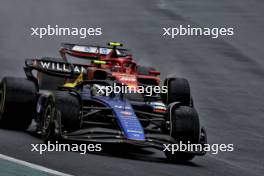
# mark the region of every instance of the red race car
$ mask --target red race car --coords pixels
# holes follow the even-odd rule
[[[122,48],[123,44],[115,42],[110,42],[108,47],[95,46],[91,45],[84,45],[63,43],[60,50],[61,58],[55,58],[45,57],[41,59],[35,60],[38,68],[42,71],[37,73],[39,89],[51,90],[55,90],[66,83],[73,82],[72,76],[74,73],[77,77],[80,73],[85,72],[86,79],[91,80],[95,79],[98,80],[114,80],[129,87],[137,88],[139,86],[159,86],[160,84],[159,71],[152,67],[141,66],[135,62],[130,51]],[[188,81],[183,78],[169,77],[164,80],[164,86],[166,86],[168,90],[166,94],[161,94],[162,98],[164,103],[168,104],[176,100],[187,105],[193,104]],[[56,72],[59,73],[56,77],[52,74]],[[67,79],[67,72],[70,75]],[[61,74],[61,78],[57,76]]]
[[[113,42],[108,43],[109,47],[90,46],[70,44],[62,44],[62,47],[60,51],[62,57],[64,61],[68,61],[67,55],[79,58],[92,60],[90,65],[89,63],[89,67],[93,67],[107,71],[108,77],[112,77],[119,82],[127,85],[136,87],[140,84],[153,85],[160,85],[160,78],[157,76],[161,74],[153,68],[149,67],[141,66],[139,65],[133,60],[132,55],[129,50],[119,48],[123,46],[121,43]],[[97,77],[103,77],[105,76],[99,75],[93,76]],[[77,62],[76,60],[72,60],[73,63]],[[102,72],[99,73],[102,74]]]

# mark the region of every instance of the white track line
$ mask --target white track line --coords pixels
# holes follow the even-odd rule
[[[69,174],[64,173],[54,170],[38,165],[34,164],[21,160],[14,158],[1,154],[0,155],[0,159],[1,159],[12,162],[18,164],[31,168],[35,170],[43,171],[43,172],[59,176],[74,176]]]

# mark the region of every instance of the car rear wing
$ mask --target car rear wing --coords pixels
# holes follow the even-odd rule
[[[75,78],[83,72],[86,72],[88,67],[90,67],[89,65],[75,64],[69,63],[62,60],[60,61],[53,61],[45,59],[26,59],[25,63],[25,67],[24,69],[26,73],[27,76],[34,76],[32,72],[34,70],[44,73],[51,76],[67,78]]]
[[[76,44],[62,43],[61,46],[60,52],[63,58],[66,60],[66,54],[68,54],[75,57],[86,59],[92,59],[90,60],[96,59],[103,58],[107,56],[109,54],[115,49],[116,53],[118,57],[122,57],[131,56],[131,55],[130,51],[126,49],[106,47],[97,46],[89,45],[82,45]]]

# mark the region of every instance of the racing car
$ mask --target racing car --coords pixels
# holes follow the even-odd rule
[[[42,58],[43,62],[42,66],[48,69],[63,69],[67,71],[67,67],[59,67],[55,62],[62,62],[66,63],[70,61],[74,66],[74,70],[77,74],[85,70],[89,67],[89,79],[106,79],[110,78],[130,86],[136,86],[140,84],[151,85],[160,85],[159,71],[152,67],[142,66],[136,63],[133,59],[131,52],[127,49],[121,48],[123,44],[116,42],[108,42],[109,47],[105,47],[89,45],[81,45],[75,44],[63,43],[60,52],[61,58],[52,58],[48,57]],[[51,77],[46,74],[40,72],[38,75],[38,80],[41,88],[46,89],[57,89],[58,86],[68,81],[64,78]]]
[[[198,155],[202,156],[206,153],[203,148],[207,141],[206,132],[200,124],[198,115],[193,105],[190,93],[190,88],[188,83],[185,79],[175,78],[167,78],[163,84],[168,87],[168,93],[157,96],[149,97],[140,94],[141,99],[134,99],[121,92],[117,93],[112,92],[108,94],[95,91],[98,86],[112,86],[116,84],[122,86],[123,82],[113,77],[112,72],[106,72],[114,67],[106,64],[109,58],[98,59],[97,55],[106,55],[110,53],[100,53],[98,49],[92,64],[87,65],[75,64],[63,61],[57,61],[45,59],[27,59],[24,67],[26,78],[7,77],[3,78],[0,84],[0,127],[18,130],[26,130],[34,124],[34,132],[40,134],[45,142],[50,141],[74,141],[104,143],[124,143],[140,147],[150,147],[162,150],[170,161],[189,161]],[[202,147],[200,151],[178,151],[172,154],[170,151],[164,150],[164,145],[169,144],[180,144],[178,143],[193,144],[200,144]],[[57,85],[56,89],[46,88],[42,88],[40,75],[48,75],[53,78],[57,78],[64,79],[63,84]],[[157,72],[153,76],[149,71],[145,78],[150,79],[156,79]],[[122,50],[117,57],[127,57],[128,55],[121,56]],[[129,74],[134,73],[138,77],[138,72],[130,72]],[[114,48],[108,52],[111,52],[119,49]],[[38,76],[35,76],[34,71],[38,71]],[[121,58],[127,61],[132,61],[131,59]]]
[[[79,74],[84,71],[87,71],[87,75],[88,79],[115,80],[119,82],[132,87],[142,86],[159,86],[160,84],[159,71],[152,67],[144,66],[137,64],[134,60],[131,53],[128,49],[121,48],[123,44],[116,42],[108,42],[109,47],[105,47],[90,45],[84,45],[64,43],[63,42],[60,51],[61,58],[55,58],[45,57],[40,60],[38,67],[43,71],[38,71],[37,77],[38,81],[38,85],[40,89],[53,90],[57,90],[58,87],[73,80],[68,79],[61,73],[59,77],[57,76],[50,75],[48,70],[54,71],[59,73],[64,72],[68,73],[70,69],[74,74]],[[164,80],[164,86],[168,87],[168,93],[157,95],[158,96],[163,96],[162,99],[165,104],[171,104],[175,99],[169,97],[176,97],[177,100],[187,105],[193,106],[192,96],[190,94],[190,86],[188,80],[183,78],[169,77]],[[69,62],[69,57],[66,56],[72,56],[72,62]],[[78,58],[84,59],[80,62]],[[153,91],[152,95],[156,94]],[[91,63],[87,62],[91,60]]]

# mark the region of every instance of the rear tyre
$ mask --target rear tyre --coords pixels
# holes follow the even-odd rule
[[[167,94],[162,94],[163,103],[168,104],[175,102],[179,102],[183,105],[188,106],[192,106],[193,103],[192,102],[190,90],[190,86],[188,80],[187,80],[183,78],[166,78],[164,82],[164,86],[166,86],[168,90]]]
[[[170,122],[170,130],[169,132],[171,137],[172,137],[177,141],[181,142],[180,141],[184,144],[199,144],[200,136],[200,124],[198,115],[195,109],[191,107],[184,106],[181,106],[177,107],[171,107],[171,114],[168,114],[168,115]],[[170,151],[165,151],[165,154],[170,161],[175,162],[185,162],[191,160],[195,157],[195,154],[184,152],[176,151],[173,155]]]
[[[50,76],[41,72],[38,72],[37,75],[39,83],[39,88],[45,90],[57,90],[59,86],[62,86],[65,82],[65,78],[56,77],[54,76]],[[41,58],[46,60],[48,61],[61,62],[63,62],[63,60],[59,58],[51,58],[47,57],[45,58]]]
[[[33,82],[23,78],[6,77],[1,80],[0,86],[0,127],[7,128],[17,130],[23,130],[27,129],[31,122],[35,112],[36,101],[37,95],[37,90],[35,85]]]

